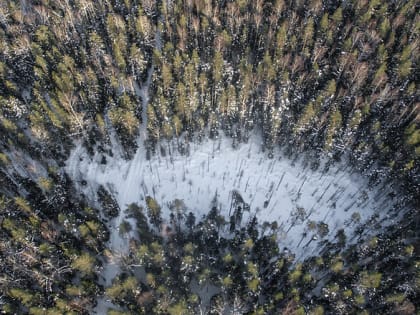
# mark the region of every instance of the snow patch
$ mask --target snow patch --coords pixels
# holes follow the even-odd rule
[[[80,142],[73,151],[66,164],[66,171],[75,182],[78,189],[97,205],[97,192],[99,185],[103,185],[114,196],[121,210],[118,216],[110,221],[108,225],[111,231],[108,247],[112,252],[112,258],[106,262],[101,273],[101,284],[109,286],[120,271],[121,259],[129,250],[129,239],[136,236],[135,231],[136,221],[124,211],[130,203],[137,203],[146,208],[145,196],[151,196],[160,204],[164,221],[169,221],[171,202],[176,199],[182,199],[189,210],[193,212],[199,221],[210,209],[214,201],[228,222],[233,212],[233,196],[239,194],[251,209],[242,215],[241,225],[245,226],[255,215],[258,219],[262,234],[267,226],[276,227],[280,248],[295,254],[297,261],[316,255],[322,250],[324,240],[335,241],[338,230],[345,229],[346,245],[357,242],[361,235],[356,232],[358,226],[365,224],[362,233],[364,237],[374,233],[382,226],[393,224],[397,220],[394,202],[388,196],[390,190],[386,186],[370,188],[365,178],[347,171],[345,163],[337,163],[324,171],[324,164],[315,171],[305,166],[302,160],[290,161],[278,149],[274,159],[269,159],[261,149],[261,139],[255,135],[247,143],[233,149],[232,139],[205,140],[201,143],[189,143],[188,155],[181,155],[177,149],[177,141],[159,144],[164,148],[150,160],[146,160],[146,152],[142,143],[144,133],[140,129],[139,147],[132,160],[125,160],[118,144],[112,144],[113,157],[98,152],[91,158]],[[104,296],[99,296],[93,313],[102,314],[107,309],[115,306]],[[119,232],[119,226],[124,219],[133,226],[133,231],[123,236]],[[104,156],[107,164],[102,164]]]
[[[362,224],[375,214],[379,216],[375,222],[380,222],[394,206],[386,197],[386,188],[369,188],[365,178],[345,171],[345,165],[339,163],[331,166],[327,172],[323,172],[321,167],[315,171],[303,167],[302,161],[292,161],[284,157],[280,152],[276,152],[274,159],[268,159],[262,150],[258,136],[253,136],[247,144],[242,144],[236,149],[231,146],[232,139],[206,140],[199,144],[191,143],[189,155],[178,154],[175,141],[167,144],[165,156],[158,154],[147,161],[144,148],[140,147],[132,160],[126,161],[117,154],[112,157],[106,156],[107,164],[100,164],[104,154],[97,152],[92,159],[80,144],[74,149],[67,163],[66,170],[76,182],[87,181],[85,186],[79,185],[80,190],[94,201],[98,186],[102,185],[110,190],[123,211],[131,203],[137,203],[145,207],[145,196],[153,196],[161,205],[163,218],[168,220],[170,214],[169,203],[177,198],[183,200],[189,211],[193,212],[198,219],[209,211],[215,197],[222,215],[226,217],[233,214],[232,205],[232,192],[237,191],[250,206],[250,211],[243,214],[242,226],[256,214],[260,224],[266,221],[270,223],[276,221],[278,225],[279,244],[281,248],[286,247],[296,254],[297,259],[303,259],[318,253],[320,241],[328,239],[333,240],[338,230],[344,227],[348,243],[352,240],[358,218]],[[128,240],[120,236],[118,232],[111,234],[110,248],[123,253],[128,250]],[[116,229],[126,214],[122,212],[119,217],[113,220],[111,225]],[[308,227],[309,220],[316,224]]]

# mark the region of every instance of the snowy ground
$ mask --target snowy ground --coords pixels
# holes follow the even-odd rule
[[[230,211],[232,191],[236,190],[251,207],[251,214],[244,214],[243,224],[246,224],[247,217],[256,213],[260,223],[277,221],[279,225],[279,246],[289,248],[301,259],[317,253],[318,240],[306,245],[316,232],[307,230],[307,221],[311,220],[328,224],[329,234],[325,237],[333,239],[338,229],[345,226],[347,238],[351,240],[355,224],[351,223],[352,213],[359,212],[362,223],[375,213],[383,217],[392,206],[392,202],[375,196],[387,194],[377,189],[369,190],[365,179],[339,170],[345,165],[333,165],[327,173],[304,169],[300,161],[293,163],[277,152],[277,158],[269,159],[261,151],[257,136],[253,136],[248,144],[241,144],[238,149],[233,149],[229,139],[223,138],[215,141],[207,140],[200,144],[191,144],[190,156],[182,156],[171,146],[172,156],[156,156],[147,162],[144,151],[141,147],[131,161],[126,161],[116,155],[112,158],[107,155],[107,165],[100,164],[103,154],[96,154],[92,160],[80,144],[72,153],[67,164],[67,171],[71,177],[79,182],[84,179],[88,185],[79,187],[86,195],[94,198],[98,185],[102,184],[113,193],[122,209],[132,202],[145,206],[145,196],[149,195],[153,197],[161,204],[164,218],[168,219],[170,212],[167,204],[177,198],[183,200],[190,211],[194,212],[198,218],[207,213],[216,195],[222,213],[227,217]],[[127,240],[120,237],[118,233],[112,233],[111,249],[124,252],[127,248]],[[292,218],[298,207],[304,209],[303,220]],[[120,215],[112,224],[117,228],[124,216]],[[303,238],[305,231],[307,236]]]
[[[327,239],[333,240],[338,230],[344,227],[347,238],[347,244],[356,242],[354,214],[360,214],[360,223],[366,223],[375,213],[379,216],[375,221],[387,226],[395,222],[390,216],[394,203],[388,199],[388,187],[369,189],[366,180],[360,176],[345,171],[347,165],[339,164],[332,165],[327,172],[322,172],[323,166],[316,171],[304,167],[302,161],[292,161],[284,157],[280,151],[275,153],[275,159],[268,159],[267,154],[261,151],[260,138],[254,135],[247,144],[242,144],[236,149],[232,148],[232,139],[206,140],[200,144],[191,143],[189,155],[181,155],[177,152],[175,142],[162,144],[166,149],[166,156],[158,154],[148,161],[142,144],[131,161],[123,160],[118,144],[112,139],[113,157],[106,156],[107,164],[100,164],[104,154],[97,152],[92,159],[80,143],[76,146],[67,162],[66,171],[75,181],[79,189],[94,202],[97,200],[96,192],[100,184],[106,187],[115,197],[121,209],[119,216],[109,222],[111,234],[108,246],[115,255],[105,264],[101,275],[103,279],[102,284],[108,287],[120,270],[118,256],[128,253],[129,237],[136,237],[134,232],[122,237],[117,229],[124,218],[135,227],[135,219],[129,219],[124,211],[129,204],[134,202],[145,207],[145,196],[153,196],[161,205],[164,219],[168,220],[170,212],[168,204],[175,199],[182,199],[189,210],[194,213],[198,219],[209,211],[215,196],[222,214],[228,219],[232,201],[232,191],[237,191],[250,206],[250,213],[244,213],[241,225],[245,225],[250,217],[256,214],[260,223],[278,221],[278,237],[280,249],[286,247],[296,255],[297,260],[302,260],[319,252],[321,248],[320,241]],[[322,237],[315,231],[308,228],[308,221],[327,223],[329,233]],[[93,312],[102,315],[110,307],[116,307],[104,297],[98,297],[98,303]],[[369,223],[366,232],[373,233],[378,228]],[[294,215],[298,208],[305,209],[298,220]],[[83,179],[88,184],[82,185]]]

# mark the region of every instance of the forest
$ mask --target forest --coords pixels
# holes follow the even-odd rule
[[[0,314],[172,314],[418,314],[420,310],[420,228],[420,111],[419,94],[420,4],[414,0],[391,1],[269,0],[9,0],[0,2]]]

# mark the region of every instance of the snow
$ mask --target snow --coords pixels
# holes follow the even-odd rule
[[[200,310],[202,314],[207,314],[210,307],[211,298],[215,295],[219,293],[220,293],[221,289],[218,287],[208,282],[206,282],[203,284],[199,284],[197,280],[193,279],[190,284],[190,286],[191,292],[199,296],[200,298]]]
[[[37,160],[33,158],[29,155],[23,152],[17,148],[13,148],[6,152],[5,152],[7,156],[9,161],[11,162],[7,169],[10,175],[15,172],[20,176],[24,178],[29,178],[37,183],[41,178],[48,178],[48,173],[46,167]]]
[[[94,314],[99,314],[103,315],[104,314],[108,314],[108,310],[111,309],[117,310],[121,310],[121,308],[115,305],[108,299],[104,297],[100,297],[97,301],[97,306],[95,307]]]
[[[106,155],[107,165],[100,164],[103,154],[97,153],[92,159],[80,144],[73,150],[67,164],[66,170],[75,181],[79,182],[85,180],[88,184],[84,186],[79,185],[79,189],[94,201],[99,184],[107,187],[115,197],[121,209],[126,209],[129,204],[134,202],[145,207],[145,197],[150,195],[160,203],[164,220],[168,220],[170,214],[169,203],[175,199],[182,199],[187,207],[199,218],[208,212],[215,197],[221,213],[228,218],[231,207],[232,191],[237,191],[250,206],[250,213],[244,213],[242,225],[246,224],[249,218],[256,214],[260,223],[277,221],[279,226],[279,244],[281,248],[286,247],[297,255],[298,260],[318,253],[320,237],[308,243],[315,233],[307,230],[307,220],[328,223],[329,232],[325,239],[333,240],[338,229],[346,226],[346,234],[350,243],[356,224],[349,224],[353,213],[358,212],[363,223],[376,213],[381,221],[392,208],[394,204],[385,198],[387,194],[376,189],[369,189],[366,180],[360,176],[340,170],[346,167],[342,164],[332,165],[326,173],[322,173],[322,167],[315,171],[304,167],[300,160],[294,162],[284,157],[280,152],[276,152],[274,159],[268,159],[266,153],[262,152],[259,138],[255,134],[247,144],[241,144],[237,149],[233,148],[231,139],[206,140],[199,144],[191,144],[189,156],[178,154],[175,142],[161,144],[166,147],[166,157],[158,154],[148,161],[144,149],[140,146],[133,159],[128,162],[116,154],[112,157]],[[121,237],[118,232],[112,232],[110,246],[113,250],[124,254],[128,249],[128,240]],[[292,214],[298,208],[303,208],[305,212],[303,220],[293,220]],[[122,213],[111,222],[115,231],[126,214]],[[304,231],[308,235],[302,240]]]
[[[296,261],[301,261],[313,255],[317,255],[322,249],[321,242],[326,239],[334,240],[338,230],[344,227],[348,244],[355,243],[360,236],[354,232],[358,224],[352,222],[352,214],[360,213],[360,224],[368,222],[374,214],[378,215],[376,221],[385,226],[395,222],[394,202],[388,198],[389,188],[384,185],[372,189],[368,187],[367,180],[359,175],[347,172],[345,163],[336,163],[323,173],[323,162],[319,169],[314,171],[304,165],[303,160],[292,161],[288,159],[278,149],[271,160],[261,149],[261,138],[254,134],[247,144],[242,144],[233,149],[232,140],[222,136],[217,140],[205,140],[201,143],[190,143],[189,155],[181,155],[177,149],[177,141],[161,142],[161,146],[165,147],[166,155],[157,154],[147,161],[143,143],[144,131],[140,130],[138,150],[132,160],[124,160],[121,148],[116,141],[115,136],[111,134],[111,147],[114,156],[105,155],[107,164],[100,164],[104,154],[98,152],[91,158],[81,143],[77,144],[66,164],[66,171],[76,183],[77,188],[98,206],[96,193],[99,185],[103,185],[115,198],[121,210],[118,216],[109,222],[111,232],[108,247],[113,255],[104,265],[101,275],[103,285],[110,286],[114,278],[119,274],[121,257],[128,253],[130,237],[136,238],[135,229],[127,235],[121,236],[117,228],[123,220],[127,220],[135,228],[136,224],[135,219],[129,218],[125,210],[130,203],[137,203],[146,209],[145,196],[152,196],[162,206],[162,218],[167,222],[170,214],[169,203],[176,199],[182,199],[187,207],[199,219],[209,211],[216,197],[218,207],[227,220],[231,212],[232,192],[237,191],[250,206],[250,212],[243,213],[242,226],[246,225],[250,218],[256,215],[259,223],[276,221],[279,227],[277,231],[279,247],[287,249],[296,255]],[[322,237],[313,230],[309,232],[307,224],[309,220],[328,224],[328,234]],[[115,306],[104,296],[99,296],[93,313],[102,314],[107,309]],[[370,222],[364,230],[365,238],[378,229]],[[293,215],[299,207],[305,210],[301,220],[293,219]]]

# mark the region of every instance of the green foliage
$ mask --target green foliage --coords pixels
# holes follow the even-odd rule
[[[228,288],[232,287],[233,283],[233,279],[229,275],[225,277],[224,277],[221,282],[223,287]]]
[[[131,224],[127,221],[123,220],[120,224],[119,229],[119,234],[122,235],[128,234],[132,229],[132,228]]]
[[[386,302],[391,304],[392,303],[402,303],[405,299],[406,298],[405,295],[400,293],[401,294],[392,294],[387,296],[386,298]]]
[[[233,257],[231,253],[227,253],[223,258],[223,261],[228,264],[229,263],[231,263],[233,261]]]
[[[320,30],[322,34],[325,34],[327,31],[329,27],[329,18],[328,13],[324,13],[321,19],[320,24]]]
[[[244,248],[247,250],[251,250],[253,248],[254,244],[253,240],[251,239],[253,238],[250,238],[246,240],[244,244]]]
[[[24,228],[18,226],[16,222],[13,219],[9,218],[5,218],[2,223],[2,227],[11,234],[13,239],[18,242],[25,242],[26,238],[26,232]]]
[[[139,122],[133,111],[129,109],[121,107],[117,107],[109,110],[108,115],[113,125],[118,129],[123,130],[130,136],[134,136],[138,129]]]
[[[49,256],[51,252],[52,253],[54,248],[48,243],[42,243],[39,247],[39,251],[41,255],[48,256]]]
[[[247,269],[248,273],[252,276],[250,277],[257,277],[258,275],[258,267],[255,263],[251,262],[248,262],[247,265]]]
[[[82,295],[84,292],[83,288],[81,286],[69,285],[66,288],[66,294],[68,294],[70,296],[82,296]]]
[[[10,120],[0,115],[0,122],[4,129],[8,130],[7,131],[12,133],[17,131],[17,126]]]
[[[315,107],[314,109],[314,105],[311,101],[306,107],[295,128],[295,132],[297,132],[310,122],[312,120],[313,120],[316,114]]]
[[[46,48],[49,44],[51,34],[47,26],[45,25],[40,25],[35,32],[35,41],[41,45],[45,46]]]
[[[324,308],[321,306],[317,306],[308,314],[313,315],[324,315]]]
[[[356,295],[355,298],[355,303],[360,306],[363,306],[361,305],[365,304],[365,299],[363,295]]]
[[[48,192],[52,189],[53,185],[53,181],[49,178],[41,177],[39,180],[39,185],[44,191]]]
[[[331,270],[335,273],[338,273],[342,271],[343,267],[343,262],[340,260],[335,261],[331,266]]]
[[[382,274],[377,272],[372,272],[370,273],[366,271],[364,271],[361,273],[360,284],[363,286],[367,288],[378,288],[381,282],[382,276]]]
[[[28,307],[32,305],[37,301],[38,297],[33,292],[19,288],[11,288],[8,293],[11,298],[17,299],[24,305]]]
[[[157,225],[159,224],[161,219],[160,220],[161,212],[161,208],[155,199],[149,196],[147,196],[146,199],[146,203],[148,211],[148,215],[150,219],[153,224]]]
[[[295,283],[299,280],[302,275],[302,269],[301,271],[302,266],[303,265],[299,264],[295,267],[295,269],[290,272],[289,275],[289,280],[291,283]]]
[[[331,113],[330,118],[330,120],[326,136],[325,147],[327,151],[331,150],[333,145],[333,138],[337,130],[341,129],[342,123],[342,117],[340,111],[336,110],[335,110]]]
[[[251,291],[255,293],[259,289],[260,281],[258,278],[254,278],[250,280],[247,285],[248,285],[248,287]]]
[[[106,291],[106,295],[111,299],[114,301],[123,301],[126,299],[130,299],[130,297],[132,297],[136,295],[136,291],[140,290],[139,289],[138,286],[138,282],[136,278],[134,277],[128,277],[128,278],[122,281],[118,280],[114,282],[112,286],[107,288]]]
[[[185,301],[181,301],[173,305],[168,308],[168,313],[171,315],[186,315],[191,313],[188,310],[187,305]]]
[[[305,315],[306,313],[304,307],[301,306],[295,310],[294,313],[296,315]]]
[[[72,268],[73,268],[81,272],[82,274],[89,275],[95,272],[96,262],[96,261],[95,257],[90,254],[86,252],[85,252],[81,254],[81,255],[74,258],[72,264],[71,263]]]
[[[0,163],[5,166],[9,164],[10,162],[10,161],[7,155],[1,152],[0,153]]]
[[[223,70],[223,59],[222,54],[218,51],[216,51],[213,61],[213,80],[215,85],[220,84],[221,78],[222,80]]]
[[[357,128],[360,124],[362,120],[362,112],[360,110],[356,110],[353,114],[353,115],[350,121],[349,126],[352,129],[357,129]]]
[[[407,128],[405,132],[406,136],[406,143],[411,146],[415,146],[419,144],[420,142],[420,130],[417,125],[413,123]]]

